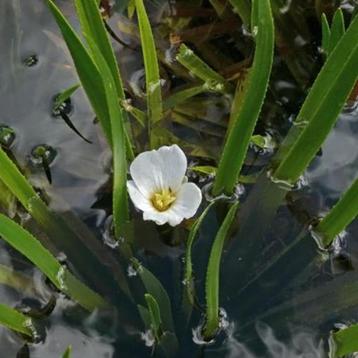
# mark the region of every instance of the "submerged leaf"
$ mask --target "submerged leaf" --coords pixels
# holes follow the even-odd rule
[[[220,267],[221,258],[225,240],[226,240],[229,230],[234,219],[239,205],[238,203],[232,205],[228,213],[215,238],[211,251],[207,268],[206,283],[206,320],[203,333],[206,340],[211,340],[215,335],[219,327],[219,289]]]
[[[160,308],[157,301],[155,299],[151,294],[145,294],[145,299],[147,303],[151,325],[151,327],[156,338],[158,342],[159,341],[161,334],[161,327],[162,323],[160,311]]]

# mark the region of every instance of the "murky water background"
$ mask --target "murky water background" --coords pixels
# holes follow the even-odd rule
[[[71,210],[96,233],[98,239],[108,252],[112,250],[108,236],[108,215],[110,207],[110,153],[83,92],[79,89],[72,97],[71,119],[81,133],[94,143],[88,144],[79,137],[60,119],[51,114],[54,95],[78,82],[69,55],[55,24],[42,0],[0,0],[0,125],[7,125],[15,130],[16,136],[11,148],[11,154],[26,172],[32,183],[46,193],[50,207],[60,213]],[[302,246],[295,261],[288,260],[251,286],[242,288],[239,276],[231,277],[227,268],[222,279],[221,304],[227,314],[227,328],[214,344],[204,348],[194,343],[191,332],[201,323],[200,313],[195,313],[181,343],[180,356],[230,357],[325,357],[327,349],[327,335],[336,323],[354,322],[357,318],[358,289],[354,284],[358,278],[356,268],[358,257],[357,235],[358,223],[354,222],[348,229],[336,256],[345,260],[336,260],[333,255],[322,265],[305,266],[308,262],[305,257],[314,257],[316,247],[312,240]],[[330,208],[357,175],[358,161],[358,109],[346,110],[306,174],[301,188],[291,193],[277,214],[274,225],[264,238],[265,250],[258,250],[254,270],[300,232],[310,217],[322,214]],[[40,332],[41,340],[28,346],[31,358],[59,358],[69,344],[73,346],[73,357],[129,357],[150,356],[151,348],[146,348],[141,335],[144,331],[139,320],[127,322],[115,314],[102,317],[85,313],[64,297],[59,296],[53,311],[45,319],[45,332]],[[187,234],[183,228],[169,233],[137,220],[136,224],[137,256],[163,283],[172,299],[175,317],[180,317],[180,294],[182,245],[173,245],[173,241],[183,242]],[[11,306],[43,311],[53,294],[41,275],[19,255],[1,242],[0,264],[22,271],[28,278],[30,288],[19,292],[8,285],[0,285],[0,301]],[[192,128],[177,124],[173,129],[191,143],[199,141],[214,158],[218,155],[225,128],[229,107],[225,98],[210,94],[199,100],[196,114],[206,119],[206,125]],[[259,130],[278,134],[285,131],[297,110],[301,92],[281,68],[277,59],[273,84],[276,99],[267,104],[267,121]],[[129,93],[140,93],[143,86],[143,71],[139,51],[115,44]],[[212,238],[218,227],[216,213],[212,213],[194,248],[193,258],[199,287],[203,287],[205,265]],[[22,349],[20,356],[27,356],[22,339],[0,327],[0,357],[14,357]],[[32,148],[44,144],[51,146],[55,154],[51,164],[52,184],[50,185],[42,167],[34,165],[31,159]],[[257,171],[271,156],[251,149],[246,169],[248,173]],[[74,21],[74,13],[70,1],[58,1],[67,16]],[[128,22],[116,14],[109,22],[117,31]],[[292,279],[284,274],[285,268],[290,265],[303,272]],[[167,75],[167,86],[173,88],[181,82]],[[121,300],[117,292],[113,292],[118,307],[129,304]],[[135,45],[137,40],[121,33],[123,40]],[[154,6],[153,21],[161,21],[160,13]],[[5,209],[13,216],[16,212],[16,203]],[[25,224],[30,219],[18,208]],[[238,254],[236,259],[246,265],[245,258]],[[185,105],[178,112],[185,113]],[[165,43],[159,46],[165,52]],[[137,315],[132,304],[133,316]],[[165,55],[170,56],[170,47]]]

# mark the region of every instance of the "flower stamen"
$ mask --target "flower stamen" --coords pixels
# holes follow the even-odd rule
[[[154,193],[151,199],[152,204],[156,210],[160,211],[161,212],[168,210],[175,201],[176,199],[176,195],[170,190],[172,189],[163,189],[159,192]]]

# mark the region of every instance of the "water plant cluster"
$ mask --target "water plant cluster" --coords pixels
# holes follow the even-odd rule
[[[276,0],[184,1],[162,3],[140,0],[121,1],[73,0],[80,29],[70,22],[56,1],[44,0],[61,33],[79,80],[53,97],[52,116],[65,123],[67,130],[85,145],[92,145],[93,140],[82,133],[71,118],[72,98],[79,90],[84,92],[90,104],[102,137],[111,153],[106,243],[102,242],[91,228],[74,213],[63,215],[52,208],[45,189],[35,185],[13,153],[14,128],[0,126],[0,238],[40,271],[56,297],[66,297],[83,314],[87,312],[98,315],[97,329],[101,331],[117,322],[117,335],[132,336],[143,345],[143,354],[172,357],[188,354],[187,341],[194,341],[198,351],[204,355],[214,346],[231,340],[236,329],[242,338],[260,320],[280,325],[296,306],[324,326],[320,334],[326,351],[333,357],[343,357],[358,351],[358,327],[354,320],[338,327],[325,317],[334,311],[336,323],[345,319],[344,312],[358,303],[356,284],[347,277],[354,271],[343,251],[346,232],[358,213],[358,178],[353,181],[326,213],[307,214],[277,249],[275,235],[280,233],[277,218],[285,202],[305,188],[305,172],[318,155],[344,110],[356,111],[358,74],[358,28],[357,3],[344,12],[337,6],[328,7],[325,1],[315,1],[316,20],[321,34],[317,52],[296,53],[290,47],[290,36],[308,31],[298,19],[287,25],[285,1]],[[289,126],[276,131],[265,128],[265,118],[270,116],[270,103],[275,95],[271,80],[278,61],[282,61],[290,78],[298,84],[302,100]],[[43,340],[44,320],[33,312],[0,304],[0,323],[20,336],[25,348]],[[114,50],[113,43],[120,43],[122,50],[137,51],[143,63],[141,87],[129,85],[120,54]],[[52,165],[58,153],[52,147],[41,143],[32,150],[30,164],[42,170],[49,184],[53,181]],[[151,235],[155,236],[159,252],[163,245],[171,255],[176,279],[169,284],[162,277],[169,263],[143,242]],[[317,273],[343,259],[345,276],[333,275],[316,291],[309,285]],[[20,291],[27,279],[22,273],[0,264],[0,271],[5,283]],[[158,7],[173,14],[156,27],[150,13]],[[229,46],[240,60],[218,72],[218,63],[227,61],[225,52]],[[226,35],[222,52],[204,37]],[[223,115],[206,116],[208,105],[219,107]],[[117,30],[113,25],[111,11],[123,14]],[[171,74],[172,88],[166,88],[163,67]],[[14,200],[21,208],[21,215],[9,209]],[[278,273],[285,278],[285,287],[274,282]],[[200,17],[216,18],[213,23],[201,24]],[[71,357],[71,347],[63,347],[64,357]],[[320,301],[320,309],[309,307],[312,300]],[[36,65],[36,58],[27,58],[27,66]],[[295,285],[307,290],[295,296]],[[232,34],[239,27],[244,37]],[[59,252],[66,254],[66,260],[59,259]],[[139,45],[133,50],[130,38]],[[343,292],[330,292],[339,286]]]

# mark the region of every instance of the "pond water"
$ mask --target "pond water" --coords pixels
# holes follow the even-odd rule
[[[54,96],[78,82],[71,57],[43,0],[0,0],[0,132],[7,126],[15,131],[10,139],[8,153],[24,171],[31,183],[45,195],[50,207],[85,235],[90,229],[97,244],[87,244],[94,250],[101,250],[101,263],[85,262],[97,279],[88,283],[107,297],[114,307],[111,311],[88,313],[56,291],[26,259],[1,241],[0,273],[5,265],[22,274],[25,280],[20,289],[6,280],[0,286],[0,302],[23,310],[41,318],[37,341],[26,343],[21,337],[0,326],[0,357],[58,358],[72,344],[73,357],[145,357],[159,354],[152,346],[152,339],[140,320],[136,305],[122,294],[112,270],[119,266],[126,277],[117,274],[143,297],[143,292],[136,270],[120,256],[111,234],[111,156],[103,135],[83,91],[79,89],[71,97],[67,114],[80,133],[93,143],[88,143],[78,136],[61,117],[52,114]],[[286,198],[270,225],[260,221],[260,201],[255,200],[255,185],[246,183],[240,200],[251,214],[240,213],[237,226],[245,219],[245,228],[235,228],[223,257],[220,302],[223,312],[223,330],[211,345],[203,345],[198,333],[203,322],[205,271],[210,248],[223,216],[222,206],[210,211],[193,249],[198,305],[187,324],[182,316],[183,259],[188,232],[185,225],[174,229],[141,221],[141,215],[132,211],[136,258],[158,278],[167,290],[171,301],[181,357],[326,357],[328,349],[327,335],[338,324],[347,324],[358,320],[358,272],[357,221],[353,222],[336,243],[334,253],[320,253],[307,228],[314,218],[328,211],[357,176],[358,160],[358,109],[351,105],[344,110],[326,142],[295,190],[286,193]],[[276,1],[282,16],[281,32],[286,23],[291,25],[280,36],[269,93],[257,130],[258,134],[269,134],[279,143],[291,124],[322,62],[318,49],[319,27],[311,1]],[[182,2],[170,2],[171,9],[166,1],[148,1],[160,53],[170,61],[162,69],[164,96],[188,82],[195,83],[190,76],[175,68],[174,54],[175,46],[167,41],[168,26],[177,26],[182,39],[194,45],[200,55],[225,76],[238,75],[237,67],[250,53],[251,39],[239,21],[227,27],[207,2],[198,10]],[[169,130],[181,139],[191,164],[213,165],[218,158],[228,122],[231,97],[210,93],[177,107],[167,118],[163,144],[170,144]],[[113,40],[128,94],[140,109],[144,104],[144,75],[138,36],[131,28],[131,21],[115,12],[107,22],[125,45]],[[244,169],[246,175],[260,173],[273,154],[272,150],[261,150],[252,145]],[[17,202],[12,200],[0,209],[40,236],[40,231]],[[52,160],[47,170],[34,157],[34,148],[45,145]],[[266,271],[261,272],[271,258],[283,251],[297,237],[305,238]],[[70,254],[57,250],[57,256],[79,276],[82,272]],[[77,26],[72,1],[57,1],[66,16]],[[202,187],[211,181],[210,177],[189,171],[188,175]],[[353,2],[344,1],[342,5],[347,17],[353,11]],[[256,185],[275,187],[264,174]],[[188,16],[193,17],[189,26],[185,22]]]

